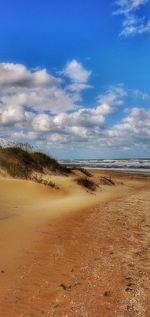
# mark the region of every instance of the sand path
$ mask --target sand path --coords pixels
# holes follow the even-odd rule
[[[54,179],[60,187],[60,190],[56,190],[45,186],[28,181],[9,179],[1,179],[0,182],[0,251],[1,249],[0,264],[1,280],[0,295],[5,293],[15,280],[17,275],[16,271],[18,267],[24,265],[24,255],[28,252],[34,250],[38,240],[42,240],[45,227],[49,221],[51,222],[58,218],[83,209],[97,203],[100,199],[104,200],[114,195],[114,193],[111,189],[101,194],[101,198],[97,195],[88,193],[77,185],[72,179],[60,176],[55,176]]]
[[[7,317],[37,317],[41,316],[50,317],[111,317],[115,316],[120,317],[126,316],[131,317],[149,317],[150,306],[149,302],[150,286],[150,260],[149,256],[150,246],[150,214],[149,210],[150,202],[149,182],[136,187],[131,182],[121,190],[118,188],[116,198],[113,192],[109,193],[109,199],[104,195],[100,202],[97,201],[90,197],[88,202],[88,196],[84,197],[82,208],[86,207],[84,211],[70,215],[68,212],[63,219],[54,219],[37,227],[39,231],[38,235],[34,235],[35,242],[34,247],[27,248],[23,251],[22,262],[22,266],[18,261],[18,266],[16,266],[15,281],[7,281],[7,273],[1,273],[1,282],[8,286],[6,290],[1,289],[0,316]],[[74,196],[74,200],[69,196],[69,204],[73,201],[73,207],[76,201]],[[66,199],[62,195],[59,208],[64,200],[66,204]],[[87,209],[85,203],[89,206],[96,203],[96,206]],[[80,193],[78,197],[80,203],[81,198]],[[68,208],[71,205],[64,205]]]

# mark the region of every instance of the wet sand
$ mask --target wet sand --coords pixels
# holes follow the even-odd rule
[[[58,177],[57,181],[62,189],[58,191],[47,188],[43,186],[29,182],[9,180],[0,180],[0,245],[1,249],[0,266],[0,316],[13,317],[45,316],[64,317],[74,317],[78,316],[93,317],[121,317],[126,316],[149,317],[150,305],[150,210],[150,180],[141,176],[111,173],[116,182],[115,186],[103,186],[94,194],[87,192],[75,184],[72,179]],[[101,175],[106,173],[98,170],[95,174],[95,180]]]

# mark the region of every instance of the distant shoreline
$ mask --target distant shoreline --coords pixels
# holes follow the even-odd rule
[[[146,173],[144,174],[150,173],[150,159],[109,159],[111,160],[105,159],[93,159],[85,160],[87,159],[83,160],[60,160],[61,164],[69,167],[73,167],[77,168],[81,167],[87,169],[96,170],[115,171],[124,172],[135,173]]]

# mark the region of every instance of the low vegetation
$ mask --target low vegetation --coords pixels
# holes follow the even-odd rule
[[[16,178],[21,178],[25,179],[29,178],[30,173],[30,169],[27,167],[15,164],[13,164],[9,161],[0,158],[0,167],[9,175]]]
[[[78,184],[92,191],[95,191],[97,186],[93,181],[85,177],[80,177],[76,179],[77,184]]]
[[[111,178],[110,176],[110,178],[102,177],[101,177],[98,182],[99,185],[115,185],[115,183]]]
[[[37,165],[41,167],[42,169],[45,168],[51,171],[66,174],[70,173],[70,169],[69,169],[65,166],[61,165],[58,161],[43,153],[39,152],[33,152],[32,155],[33,160],[35,161]]]
[[[88,177],[92,177],[92,175],[87,169],[80,167],[73,167],[72,170],[76,170],[79,171]]]
[[[3,148],[5,147],[0,147],[0,168],[2,169],[9,175],[16,178],[28,179],[32,179],[32,175],[36,173],[47,174],[51,173],[67,175],[72,172],[68,168],[60,164],[56,160],[45,154],[40,152],[35,152],[24,149],[21,147],[11,147]],[[34,177],[34,181],[38,181],[44,184],[52,187],[56,187],[54,183],[50,181],[46,181],[42,177],[41,180]]]
[[[59,189],[59,188],[55,183],[50,180],[45,179],[44,180],[43,175],[35,175],[32,177],[32,181],[36,182],[40,184],[44,184],[43,185],[51,187],[55,189]]]

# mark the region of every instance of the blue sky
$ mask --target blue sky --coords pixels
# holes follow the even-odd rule
[[[78,158],[149,157],[150,153],[150,21],[150,1],[146,0],[90,1],[48,0],[40,1],[36,0],[14,1],[7,0],[0,3],[0,119],[0,138],[10,138],[16,142],[25,141],[38,146],[42,149],[51,153],[58,158]]]

